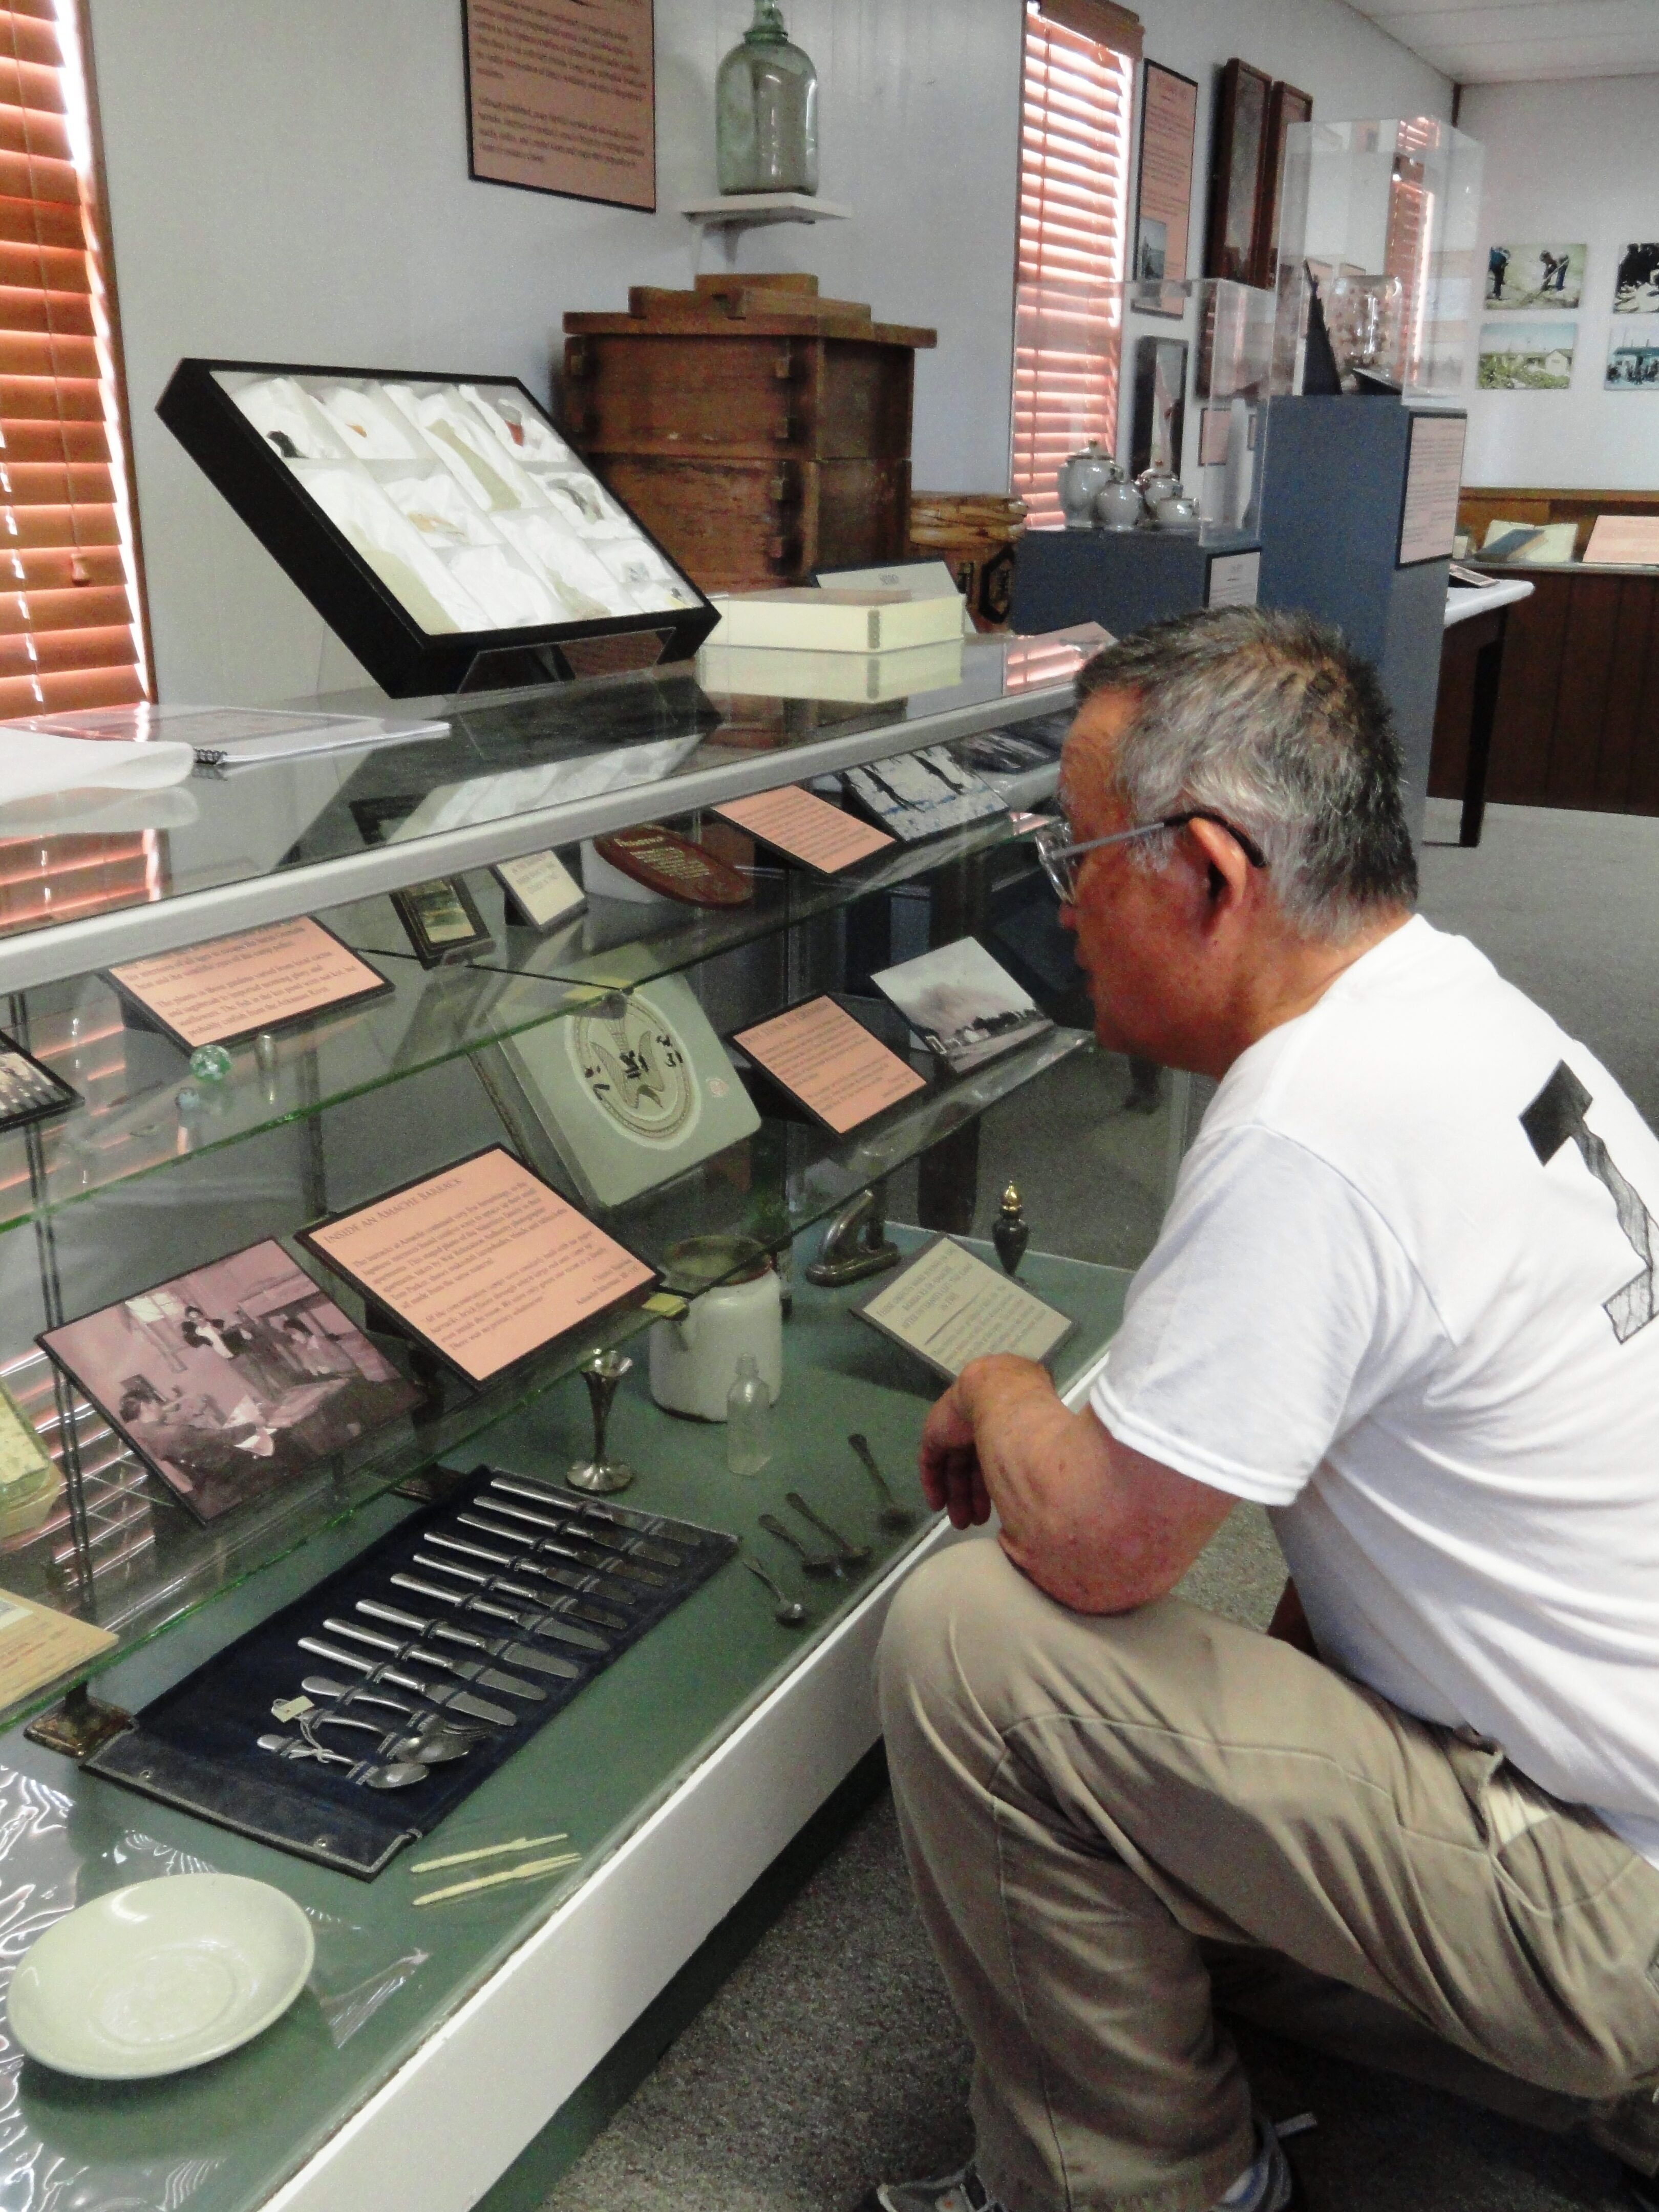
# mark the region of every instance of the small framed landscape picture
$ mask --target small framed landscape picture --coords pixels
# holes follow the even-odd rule
[[[1484,390],[1566,390],[1571,381],[1577,327],[1573,322],[1486,323],[1480,326],[1477,384]]]
[[[489,949],[493,941],[464,879],[459,876],[431,880],[391,893],[392,902],[417,958],[424,967],[432,968],[465,958],[476,951]]]
[[[58,1075],[25,1051],[9,1036],[0,1031],[0,1131],[22,1126],[80,1104],[80,1095]]]
[[[1582,303],[1587,249],[1583,243],[1511,244],[1494,243],[1488,250],[1484,304],[1488,310],[1577,309]]]
[[[1613,313],[1621,314],[1646,315],[1659,313],[1659,241],[1626,244],[1621,253],[1615,280]]]
[[[1610,391],[1659,392],[1659,315],[1615,324],[1610,332],[1604,387]]]

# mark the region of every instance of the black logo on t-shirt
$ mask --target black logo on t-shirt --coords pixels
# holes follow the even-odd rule
[[[1604,1304],[1619,1342],[1623,1343],[1653,1320],[1659,1310],[1659,1290],[1656,1286],[1656,1247],[1659,1245],[1659,1226],[1638,1194],[1619,1170],[1602,1140],[1586,1124],[1583,1115],[1593,1102],[1590,1095],[1565,1062],[1560,1062],[1539,1095],[1519,1118],[1540,1164],[1547,1164],[1566,1141],[1575,1143],[1589,1171],[1607,1189],[1614,1202],[1620,1225],[1643,1264],[1642,1271]]]

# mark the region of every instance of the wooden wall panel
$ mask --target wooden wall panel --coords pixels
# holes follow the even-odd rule
[[[1620,579],[1620,602],[1610,662],[1594,805],[1601,810],[1623,811],[1630,808],[1634,768],[1643,749],[1642,712],[1647,666],[1659,608],[1659,598],[1646,578],[1626,576]]]
[[[1565,595],[1565,614],[1546,775],[1546,793],[1552,805],[1590,809],[1597,804],[1601,748],[1609,705],[1613,662],[1623,579],[1616,576],[1583,576],[1569,580]]]
[[[1567,578],[1540,575],[1534,597],[1510,607],[1488,785],[1488,799],[1494,803],[1547,804],[1548,771],[1570,587]]]

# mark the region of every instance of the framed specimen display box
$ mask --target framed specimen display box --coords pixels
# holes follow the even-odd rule
[[[294,581],[385,690],[396,697],[563,680],[690,658],[716,619],[699,590],[562,438],[547,414],[518,380],[190,359],[179,362],[156,411]]]

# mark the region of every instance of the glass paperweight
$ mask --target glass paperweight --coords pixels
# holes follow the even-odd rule
[[[227,1078],[232,1068],[231,1055],[224,1047],[214,1043],[197,1048],[191,1054],[189,1064],[191,1073],[198,1083],[218,1084]]]
[[[818,190],[817,74],[810,57],[790,41],[776,0],[756,0],[754,20],[741,42],[723,58],[717,76],[717,166],[721,193],[793,191],[815,195]]]

